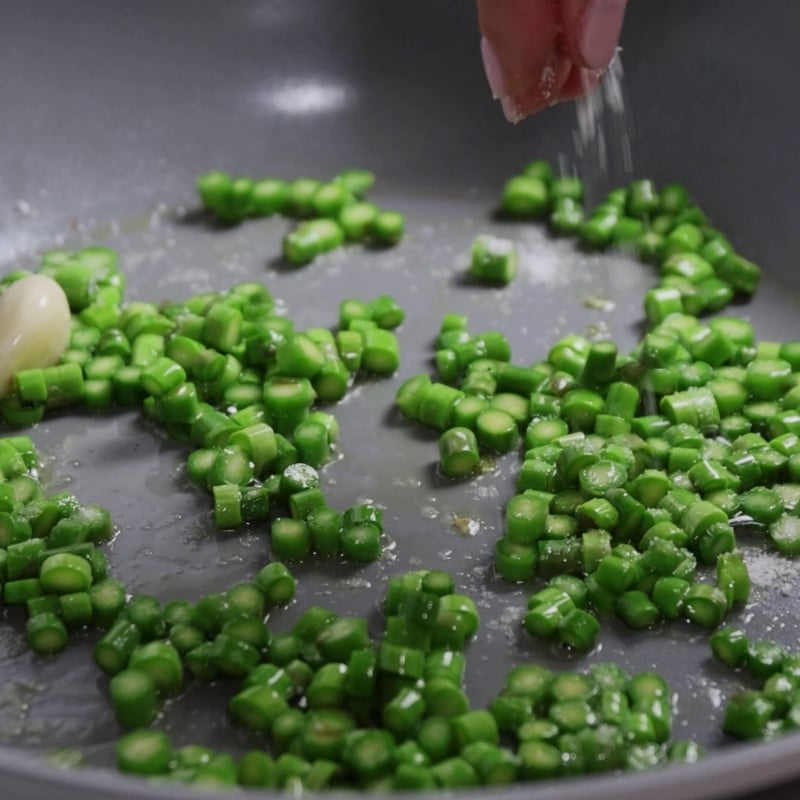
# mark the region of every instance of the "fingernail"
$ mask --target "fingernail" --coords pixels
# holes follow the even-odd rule
[[[504,70],[496,51],[490,42],[484,36],[481,41],[481,52],[483,64],[488,83],[492,92],[494,99],[498,99],[504,97],[509,94]]]
[[[613,58],[621,31],[627,0],[589,0],[581,20],[577,43],[586,67],[597,70],[606,68]]]
[[[500,97],[500,104],[507,121],[513,124],[517,124],[525,118],[514,99],[510,96]]]

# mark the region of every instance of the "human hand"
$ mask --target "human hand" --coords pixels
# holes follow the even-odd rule
[[[507,120],[515,123],[544,108],[564,100],[576,99],[595,87],[603,71],[613,59],[621,30],[627,0],[477,0],[480,27],[483,36],[481,46],[484,67],[491,90],[500,103]]]

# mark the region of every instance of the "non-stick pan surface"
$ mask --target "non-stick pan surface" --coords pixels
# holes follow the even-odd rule
[[[683,181],[743,253],[762,264],[768,276],[754,303],[737,310],[753,319],[760,339],[798,338],[798,210],[800,112],[791,92],[791,76],[800,74],[800,13],[792,1],[632,3],[623,37],[627,115],[602,120],[611,155],[609,172],[575,153],[575,108],[563,106],[512,129],[492,104],[481,73],[473,9],[469,3],[381,3],[358,0],[291,2],[41,2],[1,2],[0,49],[0,270],[32,265],[47,246],[102,243],[119,249],[131,299],[173,299],[262,278],[300,325],[334,325],[340,299],[393,293],[409,313],[400,334],[404,364],[393,379],[363,382],[336,410],[342,429],[341,457],[324,469],[325,492],[335,506],[367,498],[384,506],[392,547],[381,563],[362,569],[313,565],[299,568],[299,601],[270,619],[281,630],[310,602],[378,619],[377,604],[390,575],[417,566],[447,568],[478,602],[483,626],[469,653],[468,687],[479,704],[496,693],[509,666],[534,660],[562,670],[614,659],[631,671],[656,668],[667,676],[677,694],[675,735],[695,738],[712,750],[701,766],[497,791],[492,796],[543,798],[714,798],[755,790],[800,774],[797,737],[748,748],[725,743],[719,729],[724,701],[739,679],[710,663],[706,637],[688,626],[672,625],[637,634],[607,622],[600,647],[588,657],[570,657],[519,635],[526,593],[492,577],[491,556],[517,465],[513,458],[499,459],[495,469],[467,485],[446,485],[435,475],[435,438],[400,421],[391,405],[401,379],[429,368],[431,339],[445,310],[467,313],[473,330],[499,328],[509,335],[517,361],[537,361],[561,334],[610,334],[627,347],[638,338],[641,296],[654,281],[654,274],[621,254],[587,255],[537,229],[491,220],[501,182],[532,157],[545,157],[580,170],[595,195],[625,180],[621,135],[631,135],[634,176]],[[134,591],[190,600],[248,577],[269,558],[264,531],[222,536],[212,529],[207,500],[191,487],[180,469],[185,452],[133,414],[49,418],[32,432],[47,461],[48,485],[110,507],[121,532],[109,549],[112,570]],[[127,781],[101,768],[63,774],[43,767],[34,755],[67,745],[81,748],[95,768],[111,765],[116,731],[86,638],[52,661],[27,653],[19,621],[11,614],[0,634],[0,795],[4,800],[198,796],[182,790]],[[409,236],[398,249],[378,252],[349,247],[295,273],[283,270],[277,257],[286,223],[273,219],[217,231],[194,211],[193,179],[211,167],[238,174],[327,177],[352,164],[377,171],[376,199],[407,214]],[[755,589],[749,606],[733,619],[754,635],[796,645],[800,628],[800,590],[796,563],[770,554],[756,534],[743,536]],[[238,753],[253,742],[225,722],[226,687],[193,690],[167,708],[163,724],[178,743],[200,742]],[[510,289],[478,291],[460,281],[471,239],[483,230],[510,236],[521,246],[521,274]],[[798,783],[758,797],[793,796]]]

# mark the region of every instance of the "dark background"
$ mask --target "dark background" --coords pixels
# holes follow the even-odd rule
[[[136,2],[38,0],[1,3],[0,50],[0,231],[47,228],[66,214],[110,217],[142,203],[184,199],[193,176],[211,166],[252,173],[292,175],[303,169],[323,173],[352,162],[377,168],[388,185],[462,192],[471,186],[496,191],[498,181],[532,156],[572,155],[573,107],[556,108],[515,128],[507,125],[491,99],[481,71],[475,15],[470,2],[410,0],[400,3],[341,0],[301,2],[206,1]],[[635,173],[662,181],[683,179],[720,226],[746,242],[750,256],[772,268],[791,271],[800,243],[796,201],[800,179],[799,120],[796,81],[800,73],[800,6],[792,0],[674,0],[631,3],[622,38]],[[286,80],[321,80],[347,91],[348,107],[335,112],[304,115],[281,114],[262,103],[271,88]],[[13,207],[19,198],[29,202],[39,218],[23,220]]]

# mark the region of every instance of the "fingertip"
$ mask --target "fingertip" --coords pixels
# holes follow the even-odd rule
[[[558,36],[558,21],[552,0],[478,0],[477,5],[481,32],[486,44],[481,46],[485,70],[494,94],[498,97],[513,95],[526,91],[530,86],[538,81],[544,66],[554,50]]]
[[[481,55],[485,74],[494,99],[501,99],[509,95],[508,83],[505,75],[505,71],[494,47],[486,37],[482,37],[481,44]]]
[[[572,62],[563,55],[553,55],[546,63],[538,80],[523,90],[501,100],[501,104],[507,120],[516,123],[527,117],[558,103],[563,99],[563,89],[574,68]]]
[[[500,98],[500,104],[506,120],[510,123],[515,125],[522,121],[527,116],[540,109],[531,108],[524,112],[520,109],[516,100],[512,97],[508,96]]]
[[[477,0],[481,33],[481,53],[485,74],[494,98],[499,101],[506,119],[513,123],[563,100],[577,98],[595,87],[600,76],[590,64],[603,61],[602,69],[613,57],[625,7],[624,0]]]
[[[594,90],[598,85],[602,77],[602,72],[597,70],[590,70],[574,65],[561,90],[561,100],[575,100],[588,94]]]
[[[603,70],[609,65],[615,54],[622,28],[627,4],[627,0],[562,0],[561,8],[564,43],[568,53],[578,66],[591,70]]]

